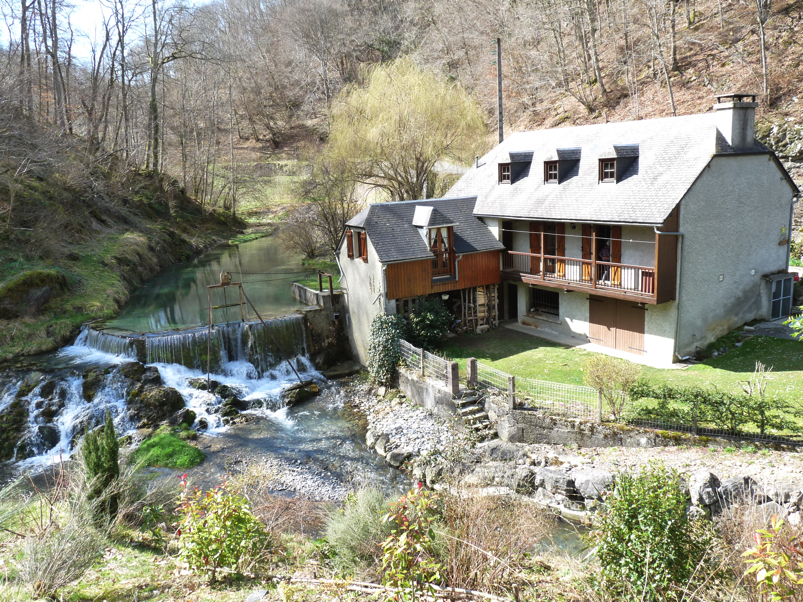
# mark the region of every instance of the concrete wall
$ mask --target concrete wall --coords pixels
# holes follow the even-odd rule
[[[320,292],[296,283],[292,284],[291,292],[294,298],[300,302],[308,306],[318,306],[325,309],[331,309],[335,305],[340,303],[337,298],[343,296],[340,291],[334,291],[334,302],[328,290],[328,279],[324,278],[324,291]],[[337,287],[336,275],[333,275],[333,288]]]
[[[438,383],[421,378],[420,375],[409,369],[399,368],[399,388],[406,396],[417,404],[445,419],[451,419],[458,413],[453,400],[452,393]]]
[[[356,357],[362,364],[366,365],[371,323],[375,316],[388,310],[395,311],[395,301],[386,304],[383,277],[381,265],[369,237],[368,244],[368,263],[364,262],[355,255],[354,259],[348,259],[345,240],[338,253],[338,258],[342,271],[340,285],[345,301],[345,327]]]
[[[768,155],[744,155],[714,158],[682,200],[680,206],[680,230],[684,232],[680,276],[681,283],[679,295],[680,313],[678,352],[680,356],[690,355],[731,330],[755,318],[769,319],[770,284],[761,277],[780,272],[787,268],[787,244],[780,244],[787,236],[792,189]]]
[[[338,364],[352,359],[352,353],[350,341],[346,331],[345,308],[340,295],[336,295],[334,305],[329,307],[308,307],[299,311],[304,315],[307,331],[307,346],[310,358],[317,370],[324,370]]]

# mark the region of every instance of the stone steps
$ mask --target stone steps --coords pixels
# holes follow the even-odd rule
[[[457,409],[457,414],[462,420],[469,432],[476,434],[482,440],[497,438],[496,430],[492,424],[488,415],[482,404],[481,396],[474,392],[466,392],[460,397],[455,399],[454,402]]]

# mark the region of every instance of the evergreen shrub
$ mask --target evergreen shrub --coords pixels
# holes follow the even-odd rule
[[[120,473],[119,464],[119,449],[116,432],[111,414],[107,411],[104,427],[91,432],[85,436],[81,450],[82,459],[85,466],[89,483],[88,500],[102,500],[100,506],[101,512],[111,519],[116,518],[118,507],[118,496],[114,493],[104,496],[105,491],[118,479]]]
[[[414,345],[431,351],[440,341],[448,331],[452,319],[451,315],[439,297],[419,299],[418,307],[411,314],[409,319],[410,325],[410,343]]]
[[[406,324],[402,316],[396,315],[380,315],[376,316],[372,322],[370,336],[368,354],[368,368],[374,382],[380,385],[387,386],[392,385],[401,357],[400,340],[405,336]]]

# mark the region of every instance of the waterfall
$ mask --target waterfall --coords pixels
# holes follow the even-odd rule
[[[137,360],[137,353],[133,337],[127,337],[108,334],[91,328],[91,327],[84,328],[76,339],[75,346],[83,346],[95,349],[111,355]]]

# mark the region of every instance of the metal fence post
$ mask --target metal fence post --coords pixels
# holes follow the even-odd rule
[[[598,422],[602,423],[603,419],[603,400],[602,391],[598,389]]]
[[[508,376],[508,409],[513,410],[515,406],[515,376]]]
[[[467,387],[472,389],[477,387],[478,380],[477,377],[477,362],[476,358],[468,358],[467,363]]]
[[[697,403],[693,403],[693,434],[698,437],[698,420],[697,407]]]
[[[420,359],[420,373],[423,378],[425,375],[424,352],[425,353],[423,349],[416,349],[419,353]]]
[[[457,362],[451,361],[447,363],[447,387],[453,396],[458,395],[460,387],[459,380],[459,367]]]

